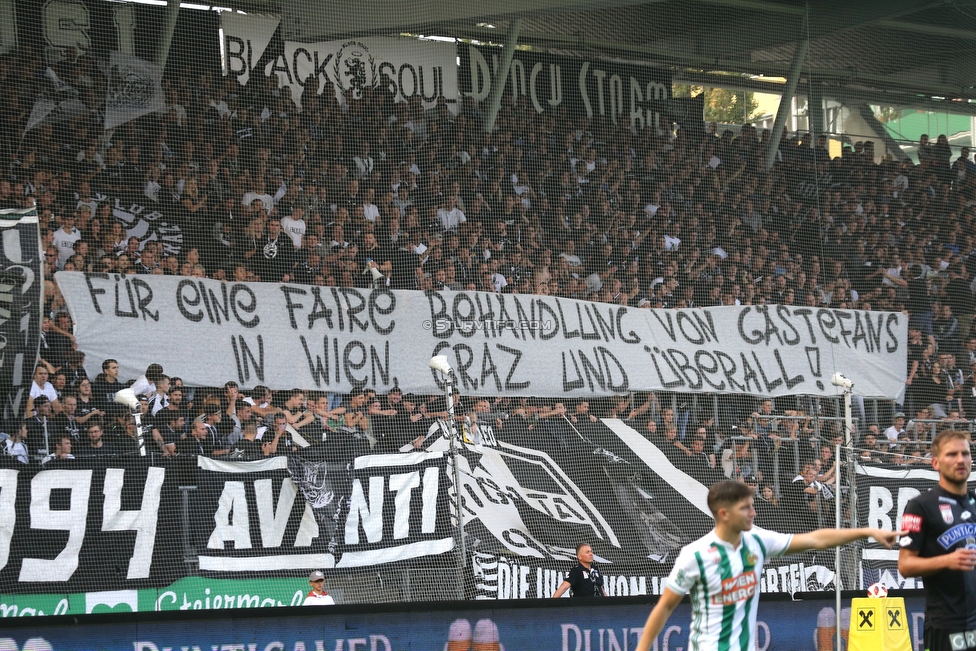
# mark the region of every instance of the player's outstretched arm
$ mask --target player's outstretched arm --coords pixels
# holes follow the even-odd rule
[[[794,535],[791,543],[786,553],[798,553],[813,549],[819,550],[832,548],[870,537],[876,540],[886,548],[891,549],[899,537],[908,533],[904,531],[894,532],[871,528],[859,528],[857,529],[820,529],[807,533]]]
[[[683,597],[666,586],[660,598],[648,617],[640,640],[635,651],[650,651],[655,640],[662,630],[671,614]]]

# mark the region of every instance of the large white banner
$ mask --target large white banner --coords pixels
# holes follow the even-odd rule
[[[331,87],[338,98],[351,89],[357,96],[363,89],[389,84],[397,102],[419,95],[425,108],[433,107],[439,98],[445,98],[454,112],[458,110],[457,50],[453,43],[422,41],[406,38],[370,37],[309,43],[285,40],[283,51],[271,51],[271,58],[263,67],[263,77],[277,75],[280,86],[289,86],[294,100],[299,106],[308,76],[317,81],[314,87],[319,95]],[[279,18],[270,16],[244,16],[227,13],[222,17],[223,43],[229,74],[235,74],[241,84],[247,84],[256,69],[278,26]]]
[[[452,43],[423,42],[415,40],[378,37],[315,43],[285,42],[285,51],[266,66],[265,75],[277,74],[280,85],[290,85],[293,99],[299,106],[307,77],[312,76],[318,81],[316,93],[324,93],[330,82],[338,99],[350,89],[357,98],[363,89],[389,84],[397,102],[404,101],[416,96],[420,97],[425,108],[433,107],[441,97],[447,99],[451,108],[456,112],[458,95],[456,48]]]
[[[434,393],[443,390],[427,362],[433,355],[446,354],[465,393],[582,397],[646,390],[740,393],[772,396],[790,394],[835,395],[829,379],[836,370],[850,377],[858,395],[895,398],[902,394],[906,373],[907,318],[905,314],[773,305],[676,310],[652,310],[534,295],[373,290],[264,283],[234,283],[186,277],[149,275],[131,276],[61,272],[56,278],[77,325],[75,335],[93,377],[104,358],[117,358],[123,379],[139,377],[150,363],[159,363],[193,385],[216,386],[233,379],[247,389],[261,383],[277,390],[295,387],[345,392],[366,385],[383,392],[396,384],[407,392]]]

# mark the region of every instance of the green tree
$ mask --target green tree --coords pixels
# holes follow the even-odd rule
[[[728,124],[740,124],[758,119],[761,115],[757,110],[759,105],[752,93],[738,91],[722,88],[709,88],[679,84],[674,84],[672,93],[674,97],[696,97],[700,94],[705,93],[704,109],[704,118],[706,122],[713,122]],[[745,110],[742,103],[745,102]]]
[[[901,119],[903,113],[904,112],[893,107],[885,107],[875,106],[873,111],[876,118],[882,123],[886,123],[899,120]]]

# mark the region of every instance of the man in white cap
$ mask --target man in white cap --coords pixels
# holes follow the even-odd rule
[[[470,651],[472,639],[472,628],[468,619],[457,619],[450,625],[448,641],[445,645],[445,651]]]
[[[884,433],[889,442],[889,449],[898,447],[899,443],[899,438],[905,434],[905,414],[902,412],[896,412],[893,417],[893,422],[892,426],[886,429]]]
[[[316,570],[311,573],[309,577],[309,582],[311,589],[304,600],[303,605],[307,606],[311,605],[316,606],[335,605],[335,600],[324,590],[324,574],[320,571]]]

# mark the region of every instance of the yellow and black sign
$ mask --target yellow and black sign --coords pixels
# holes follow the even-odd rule
[[[856,617],[852,607],[852,616],[856,621],[855,631],[873,632],[877,630],[877,622],[878,616],[877,608],[873,604],[869,606],[859,606],[856,610]]]
[[[848,651],[913,651],[908,625],[907,614],[903,597],[878,599],[874,598],[858,598],[852,600],[851,616]]]

